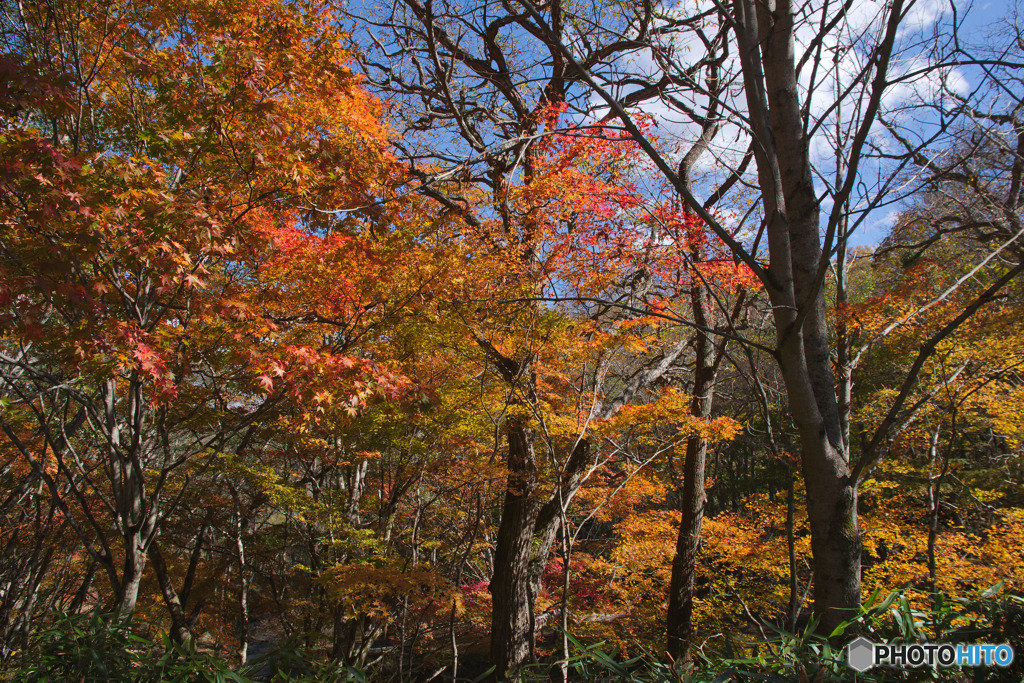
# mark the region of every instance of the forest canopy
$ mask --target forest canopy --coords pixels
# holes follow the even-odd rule
[[[842,647],[857,633],[883,639],[1011,643],[1019,659],[999,675],[1024,674],[1024,211],[1024,40],[1014,5],[996,22],[941,2],[621,2],[396,0],[388,5],[298,0],[0,0],[0,680],[449,680],[596,677],[711,680],[721,675],[850,677]]]

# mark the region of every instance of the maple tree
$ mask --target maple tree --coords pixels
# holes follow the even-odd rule
[[[86,592],[97,567],[107,577],[114,610],[133,612],[147,561],[153,566],[178,639],[187,638],[190,620],[186,608],[192,571],[177,589],[159,537],[166,520],[174,519],[222,453],[245,445],[258,421],[271,419],[286,402],[301,404],[300,420],[315,420],[324,409],[350,416],[372,395],[399,393],[405,383],[372,359],[350,355],[351,344],[390,315],[394,292],[383,292],[373,271],[397,244],[373,253],[364,229],[369,219],[387,231],[385,214],[368,210],[392,180],[376,101],[362,90],[348,67],[329,8],[267,2],[240,6],[39,2],[24,4],[6,36],[3,204],[4,431],[6,452],[17,453],[87,554],[77,562]],[[344,211],[337,216],[317,210],[320,205]],[[198,558],[203,534],[191,552]]]
[[[508,487],[496,540],[492,594],[491,656],[500,671],[515,671],[532,655],[535,605],[548,555],[564,521],[569,502],[602,456],[602,450],[588,433],[593,423],[613,416],[626,401],[636,400],[652,381],[665,374],[684,347],[684,341],[657,341],[657,320],[635,320],[627,327],[598,315],[576,321],[563,315],[546,314],[535,304],[511,304],[504,310],[504,321],[522,321],[514,337],[476,327],[472,334],[505,383],[508,439]],[[632,225],[626,213],[638,203],[630,187],[619,183],[632,149],[600,128],[550,135],[528,151],[528,171],[521,185],[509,186],[504,220],[521,230],[510,241],[512,254],[503,258],[502,265],[517,276],[519,289],[504,295],[509,299],[535,300],[572,292],[578,302],[622,279],[639,262],[670,268],[652,252],[670,252],[651,242],[643,225]],[[617,355],[634,367],[623,388],[609,396],[609,374]],[[541,124],[551,129],[559,124],[559,108],[541,114]],[[661,358],[643,355],[651,341],[663,347]],[[551,460],[558,465],[548,476],[538,461]],[[575,361],[565,352],[578,349]],[[558,368],[569,360],[568,373]],[[547,478],[552,477],[554,486],[548,490]]]
[[[693,325],[700,368],[690,411],[705,421],[711,415],[713,384],[725,347],[711,332],[741,314],[743,297],[736,286],[753,284],[748,268],[736,265],[698,217],[676,205],[662,187],[653,197],[636,180],[641,149],[624,138],[624,131],[608,125],[580,125],[573,80],[566,78],[567,65],[556,46],[550,44],[552,71],[529,76],[511,66],[516,61],[494,37],[506,24],[479,16],[474,43],[462,43],[462,9],[410,1],[384,21],[396,34],[393,42],[361,60],[372,82],[395,96],[430,103],[427,111],[404,109],[401,114],[410,141],[425,127],[442,136],[453,135],[477,155],[460,158],[446,146],[400,148],[415,174],[422,179],[421,191],[496,241],[503,239],[520,246],[504,265],[512,272],[522,272],[530,289],[504,295],[510,299],[541,299],[612,319],[638,318],[637,325],[648,324],[647,319]],[[704,440],[695,436],[689,447],[689,515],[681,536],[675,603],[688,604],[702,511]],[[519,618],[514,635],[492,631],[498,670],[515,669],[527,657],[527,618]],[[676,346],[647,372],[634,375],[641,385],[654,383],[688,359],[689,336],[681,335]],[[500,217],[501,228],[490,228],[470,207],[484,203]],[[487,102],[488,111],[501,112],[511,124],[501,127],[475,114],[479,102]],[[528,356],[494,360],[529,377]],[[459,87],[473,94],[471,98],[453,98],[447,73],[459,73]],[[546,525],[542,548],[549,548],[557,528]],[[514,599],[522,613],[529,594],[520,589]],[[639,125],[646,133],[653,130],[655,121],[644,118]],[[435,171],[423,159],[454,167]],[[519,644],[511,655],[503,650],[509,642]],[[525,312],[521,307],[505,314],[510,319]],[[516,204],[524,195],[532,200],[528,205]],[[485,199],[469,188],[484,188]],[[701,156],[697,150],[689,163],[694,165]],[[724,300],[729,302],[727,311],[717,311]],[[686,608],[672,606],[674,616]],[[611,401],[600,408],[618,408]],[[672,642],[686,640],[677,633]],[[488,299],[502,298],[491,291]]]

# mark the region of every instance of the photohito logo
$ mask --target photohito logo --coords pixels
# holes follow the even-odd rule
[[[989,666],[1007,667],[1014,661],[1014,651],[1009,644],[970,644],[926,643],[892,644],[875,643],[863,637],[858,637],[847,646],[848,665],[857,672],[863,672],[875,666],[887,666],[897,668],[936,666],[944,668],[955,667],[982,667]]]

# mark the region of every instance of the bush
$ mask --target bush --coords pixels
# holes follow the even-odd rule
[[[177,644],[164,632],[155,641],[146,635],[155,630],[151,625],[119,618],[96,611],[90,614],[58,614],[52,626],[34,635],[28,648],[17,655],[17,667],[4,675],[8,680],[32,683],[103,683],[114,682],[137,683],[256,683],[261,680],[276,683],[336,683],[367,680],[359,671],[333,663],[319,663],[308,653],[289,646],[285,646],[253,661],[240,672],[233,671],[226,662],[212,655],[196,651],[195,643]]]
[[[127,621],[112,618],[97,611],[89,615],[71,615],[58,613],[55,624],[35,634],[29,647],[18,656],[23,668],[15,671],[12,680],[25,680],[32,683],[78,681],[85,683],[133,680],[133,669],[141,642],[133,633]]]

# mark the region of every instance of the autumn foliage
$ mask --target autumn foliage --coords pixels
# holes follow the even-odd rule
[[[610,125],[582,119],[558,100],[538,103],[531,113],[536,140],[496,189],[441,173],[430,188],[460,193],[473,201],[436,203],[404,161],[388,123],[389,105],[370,93],[353,67],[345,17],[336,5],[304,0],[90,2],[33,0],[5,7],[0,86],[0,663],[16,661],[58,612],[133,614],[184,642],[244,664],[251,646],[297,642],[319,657],[401,676],[485,672],[492,615],[503,604],[501,562],[514,511],[521,520],[509,554],[520,561],[532,659],[561,656],[562,629],[580,639],[609,641],[626,653],[661,652],[687,445],[696,438],[708,449],[707,505],[695,582],[697,638],[711,647],[723,633],[754,649],[764,623],[807,622],[812,562],[805,496],[788,453],[793,431],[777,379],[763,357],[769,308],[754,275],[698,217],[652,179],[633,137]],[[1001,581],[1012,594],[1023,590],[1021,299],[1015,290],[940,345],[913,388],[913,412],[861,488],[864,595],[901,588],[917,604],[936,591],[959,595]],[[970,299],[969,288],[944,297],[951,275],[929,260],[904,263],[880,255],[860,261],[861,297],[830,312],[865,346],[854,405],[854,436],[869,434],[895,399],[892,381],[930,332]],[[714,362],[719,399],[709,418],[693,411],[697,331],[729,338]],[[705,326],[694,323],[695,300],[719,312]],[[638,125],[653,139],[658,120],[641,115]]]

